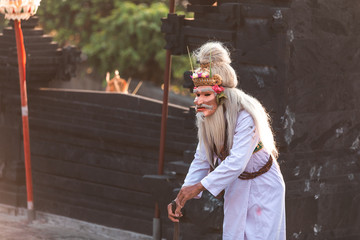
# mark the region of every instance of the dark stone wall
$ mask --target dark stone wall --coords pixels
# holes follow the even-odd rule
[[[35,210],[47,212],[103,225],[151,235],[155,204],[151,187],[143,175],[157,174],[161,116],[161,102],[143,97],[123,94],[109,94],[104,92],[86,91],[75,91],[52,89],[30,89],[28,93],[29,103],[30,142]],[[0,202],[20,207],[25,207],[26,201],[24,161],[23,156],[19,93],[3,85],[4,79],[0,77],[0,86],[1,102],[7,109],[1,109],[0,122],[0,160],[2,175],[0,175]],[[190,129],[184,131],[184,117],[188,109],[170,104],[168,120],[165,153],[165,168],[172,161],[182,160],[184,150],[195,148],[196,137]]]
[[[173,32],[164,31],[168,37],[178,34],[174,42],[168,41],[166,48],[173,49],[175,54],[183,54],[183,47],[187,45],[192,49],[209,40],[223,41],[233,53],[233,65],[240,78],[240,88],[257,97],[270,112],[280,152],[279,161],[286,183],[287,239],[360,239],[360,233],[360,177],[360,151],[359,96],[357,92],[359,85],[359,39],[360,28],[359,24],[360,2],[353,0],[313,0],[271,1],[229,0],[217,1],[217,6],[209,6],[194,0],[187,10],[195,13],[195,19],[190,21],[179,18],[180,23],[184,22],[182,28],[176,25]],[[193,220],[194,225],[202,226],[203,222],[189,217],[185,222]],[[193,211],[199,213],[199,207],[189,207],[186,212]],[[215,239],[221,233],[215,232],[210,239]],[[176,16],[169,16],[169,20],[174,20]]]
[[[358,239],[360,235],[360,211],[359,204],[360,192],[359,125],[358,88],[360,65],[359,59],[360,35],[359,19],[360,5],[358,1],[295,1],[291,3],[289,23],[287,33],[289,48],[289,60],[288,77],[285,84],[287,93],[284,117],[284,138],[287,148],[281,155],[280,159],[287,184],[287,230],[289,239]]]

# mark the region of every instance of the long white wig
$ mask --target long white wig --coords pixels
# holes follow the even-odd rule
[[[235,131],[238,113],[244,109],[252,116],[261,141],[266,151],[271,154],[276,160],[278,153],[274,139],[273,133],[270,124],[270,117],[259,101],[253,97],[236,88],[238,82],[235,71],[230,65],[231,61],[229,51],[219,42],[208,42],[199,48],[194,54],[197,59],[200,63],[207,63],[211,62],[211,68],[212,74],[219,74],[222,78],[222,85],[225,89],[225,93],[227,97],[223,105],[218,106],[214,114],[205,118],[200,116],[197,118],[198,136],[200,144],[204,144],[207,154],[208,160],[213,167],[213,152],[219,153],[225,145],[229,153],[233,143],[233,138]]]

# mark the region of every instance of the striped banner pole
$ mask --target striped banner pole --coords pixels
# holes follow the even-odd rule
[[[26,77],[26,54],[24,44],[22,29],[20,20],[14,20],[14,24],[16,39],[18,62],[19,76],[20,84],[21,106],[22,121],[23,127],[23,136],[24,154],[25,166],[26,180],[27,198],[28,220],[30,221],[34,220],[35,216],[33,200],[33,194],[32,177],[31,168],[30,145],[29,131],[28,110],[27,98]]]

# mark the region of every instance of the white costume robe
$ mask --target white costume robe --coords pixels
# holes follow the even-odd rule
[[[224,205],[223,240],[251,240],[255,239],[270,240],[282,240],[286,238],[285,231],[285,185],[277,162],[275,159],[269,171],[253,179],[247,180],[242,180],[237,177],[244,171],[251,172],[255,172],[265,165],[269,158],[269,154],[263,149],[253,154],[253,152],[259,141],[259,134],[255,129],[255,125],[253,119],[247,111],[243,110],[239,112],[233,142],[233,146],[228,157],[213,171],[209,173],[210,164],[207,160],[205,151],[199,143],[196,152],[195,157],[190,167],[183,186],[193,185],[201,181],[202,185],[212,194],[216,196],[225,188]]]

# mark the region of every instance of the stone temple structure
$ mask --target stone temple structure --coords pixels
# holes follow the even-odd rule
[[[174,54],[186,54],[186,45],[191,51],[210,39],[224,42],[233,53],[233,65],[240,79],[240,88],[258,98],[270,112],[280,152],[279,161],[286,183],[287,239],[303,239],[360,240],[360,130],[359,95],[357,91],[360,87],[360,4],[357,0],[190,0],[186,11],[195,13],[192,20],[173,14],[163,19],[162,30],[165,34],[166,46]],[[31,150],[35,209],[103,225],[152,235],[153,200],[158,200],[161,211],[163,238],[172,239],[173,226],[166,217],[165,206],[172,200],[186,173],[192,158],[196,143],[193,109],[170,105],[164,167],[166,175],[156,178],[149,176],[157,173],[161,112],[161,101],[137,96],[90,91],[81,91],[46,88],[52,78],[66,79],[72,76],[78,52],[68,49],[61,49],[30,20],[23,27],[28,62],[27,69]],[[12,28],[6,28],[0,38],[0,202],[20,207],[25,207],[26,196],[23,163],[20,106],[14,36]],[[222,202],[205,193],[204,199],[188,201],[181,224],[181,239],[221,239]]]

